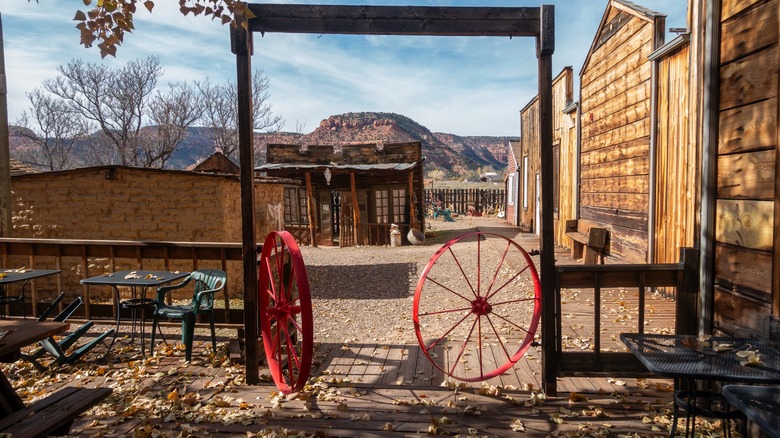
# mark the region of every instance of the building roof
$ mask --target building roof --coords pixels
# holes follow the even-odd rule
[[[119,165],[103,165],[101,166],[85,167],[47,172],[22,173],[16,174],[12,173],[12,177],[25,179],[30,178],[42,178],[57,177],[61,175],[84,173],[105,173],[107,179],[111,179],[113,174],[119,171],[124,172],[157,173],[182,176],[194,176],[200,178],[219,178],[240,181],[240,176],[236,174],[215,173],[207,172],[199,172],[188,170],[151,168]],[[295,179],[275,177],[256,177],[254,178],[256,184],[300,184],[301,182]]]
[[[23,175],[28,174],[39,173],[39,171],[15,159],[11,158],[10,161],[10,175],[12,176]]]
[[[317,171],[328,168],[336,170],[351,170],[360,171],[383,170],[388,170],[403,171],[412,169],[416,167],[418,163],[414,162],[412,163],[388,163],[366,164],[338,164],[334,163],[328,164],[289,163],[269,163],[261,165],[255,168],[256,171],[262,171],[286,169],[291,169],[298,170],[309,169]]]
[[[603,16],[589,50],[584,61],[580,71],[581,77],[589,65],[592,54],[605,42],[603,36],[612,34],[618,30],[623,26],[633,17],[656,25],[661,27],[660,31],[663,32],[666,15],[646,8],[626,0],[609,0]],[[617,16],[611,21],[609,21],[610,12],[613,8],[619,11]]]
[[[186,170],[201,172],[217,173],[236,174],[240,174],[240,167],[234,163],[220,151],[216,151],[215,153],[201,161],[187,168]]]

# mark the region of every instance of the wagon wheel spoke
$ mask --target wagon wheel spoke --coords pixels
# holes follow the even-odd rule
[[[531,328],[527,329],[524,327],[514,322],[503,316],[498,314],[494,314],[494,316],[504,321],[514,327],[524,332],[524,333],[533,335],[534,333],[531,329]]]
[[[447,338],[451,332],[457,328],[460,324],[468,318],[472,314],[468,313],[462,318],[448,330],[443,333],[439,338],[427,347],[423,345],[426,351],[430,351],[436,346],[443,340]]]
[[[491,281],[485,294],[488,299],[492,296],[491,292],[496,279],[498,278],[500,270],[503,265],[505,259],[511,247],[511,242],[507,242],[500,260],[497,264]],[[509,283],[507,281],[502,287]],[[497,293],[498,291],[494,292]]]
[[[464,340],[459,351],[457,356],[454,361],[449,373],[450,377],[455,375],[455,369],[462,356],[468,345],[470,339],[473,333],[474,329],[478,322],[480,318],[476,318],[474,322],[470,327],[469,332],[467,336]]]
[[[447,249],[451,255],[461,274],[463,279],[465,280],[470,290],[475,297],[478,296],[478,292],[474,288],[469,279],[455,253],[453,252],[451,247]]]
[[[517,272],[517,273],[507,280],[498,288],[487,296],[487,299],[491,299],[494,296],[499,293],[519,277],[525,273],[531,266],[529,265],[523,269]]]
[[[541,312],[541,301],[538,275],[530,257],[517,243],[505,237],[490,233],[475,232],[458,237],[446,243],[430,260],[421,275],[415,290],[413,317],[416,335],[423,352],[436,368],[448,376],[465,381],[480,381],[498,376],[516,363],[533,341]],[[501,357],[506,357],[505,363],[495,360]],[[490,349],[501,349],[501,353],[493,353]],[[437,354],[438,349],[442,349],[448,354]]]
[[[464,301],[469,302],[472,300],[470,299],[456,291],[444,285],[436,280],[432,278],[428,278],[427,280],[447,291],[463,299]]]
[[[499,332],[496,328],[491,318],[487,316],[487,319],[496,338],[508,361],[512,361],[512,356],[509,351]],[[501,319],[505,320],[502,316]]]

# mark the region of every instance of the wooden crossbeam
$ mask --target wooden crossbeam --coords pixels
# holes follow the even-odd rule
[[[249,31],[256,32],[335,34],[410,35],[449,36],[538,36],[540,32],[540,9],[529,7],[437,7],[411,6],[346,6],[324,5],[258,4],[248,4],[249,9],[256,16],[249,19]]]

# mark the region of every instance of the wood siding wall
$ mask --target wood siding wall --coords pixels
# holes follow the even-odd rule
[[[573,101],[573,70],[567,66],[553,84],[554,126],[554,144],[559,144],[558,179],[559,183],[558,212],[555,224],[555,244],[569,248],[571,243],[569,238],[565,237],[566,227],[566,221],[577,219],[576,200],[578,184],[577,153],[577,112],[566,114],[562,111]]]
[[[691,106],[691,96],[698,94],[697,90],[691,90],[691,84],[689,80],[690,48],[686,45],[678,51],[659,61],[658,83],[656,164],[655,219],[654,259],[653,263],[674,263],[678,261],[681,247],[693,247],[698,240],[699,218],[699,183],[700,165],[699,150],[693,136],[697,125],[696,108]]]
[[[540,171],[539,128],[539,113],[538,96],[535,96],[532,100],[521,112],[521,154],[518,158],[520,168],[518,189],[519,206],[518,225],[522,230],[537,233],[539,228],[536,222],[536,193],[537,189],[536,176]],[[525,162],[528,164],[526,169]]]
[[[610,230],[610,256],[625,262],[646,262],[648,246],[649,172],[650,162],[651,63],[647,58],[657,46],[657,24],[617,8],[610,8],[604,26],[598,33],[597,40],[581,73],[582,133],[580,163],[581,169],[580,218]]]
[[[778,220],[778,195],[780,188],[777,159],[778,137],[777,125],[778,107],[778,0],[749,1],[723,0],[721,16],[721,57],[717,200],[715,241],[716,286],[715,291],[715,327],[728,333],[770,335],[773,327],[777,327],[777,320],[780,298],[778,291]]]
[[[571,67],[565,67],[553,81],[552,89],[553,105],[553,146],[558,148],[558,213],[555,217],[554,229],[555,243],[567,247],[571,244],[565,234],[566,220],[576,219],[574,200],[576,193],[576,116],[572,114],[564,114],[563,110],[573,101],[573,73]],[[538,232],[538,226],[536,222],[538,205],[536,199],[537,191],[536,176],[540,171],[539,128],[539,119],[538,96],[534,98],[521,112],[521,143],[520,154],[517,158],[519,163],[518,206],[520,214],[518,225],[524,230]],[[523,175],[524,156],[528,156],[528,178]],[[528,208],[523,208],[524,190],[527,190]],[[529,187],[523,186],[526,181]]]

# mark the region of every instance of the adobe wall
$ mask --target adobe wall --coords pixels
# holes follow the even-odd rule
[[[106,178],[110,168],[101,167],[62,172],[44,173],[17,177],[12,180],[13,226],[13,237],[24,238],[217,242],[241,242],[240,183],[238,177],[187,172],[117,167],[111,179]],[[276,226],[266,219],[267,205],[283,203],[283,184],[257,184],[255,188],[257,223],[257,238],[260,242]],[[81,291],[78,281],[82,276],[81,260],[64,262],[63,271],[71,271],[62,276],[67,289]],[[228,285],[232,297],[242,290],[241,262],[228,262]],[[89,275],[96,275],[109,270],[108,259],[90,260]],[[137,269],[136,260],[117,260],[115,270]],[[192,270],[192,261],[171,261],[173,269]],[[197,267],[202,269],[220,268],[220,261],[201,261]],[[144,261],[144,269],[163,269],[162,260],[157,267],[154,261]],[[104,288],[91,288],[91,296],[99,292],[102,297]],[[15,263],[29,264],[26,258]],[[39,266],[47,262],[40,260]]]

